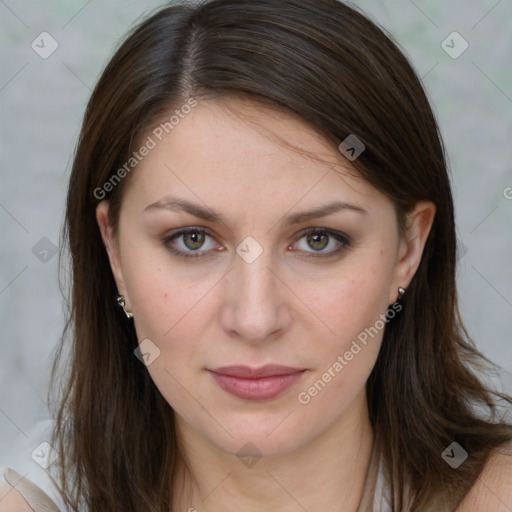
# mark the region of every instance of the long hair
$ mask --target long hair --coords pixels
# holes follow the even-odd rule
[[[421,84],[408,60],[387,33],[354,9],[336,0],[214,0],[197,3],[179,3],[160,9],[130,33],[106,67],[87,105],[70,179],[64,233],[71,258],[71,290],[69,318],[54,365],[53,380],[55,388],[61,366],[65,366],[53,440],[61,456],[58,481],[64,501],[70,510],[169,512],[173,499],[173,483],[179,457],[172,410],[132,352],[138,346],[134,328],[115,305],[116,287],[95,216],[95,208],[103,196],[111,201],[109,216],[115,229],[128,176],[107,191],[105,186],[130,158],[142,135],[162,116],[190,100],[243,95],[298,115],[336,147],[348,136],[354,133],[367,147],[353,164],[360,175],[393,201],[402,227],[405,215],[419,199],[434,201],[437,211],[418,269],[403,300],[403,312],[387,325],[378,359],[366,385],[370,417],[391,485],[393,508],[398,512],[410,497],[413,511],[430,511],[442,503],[454,509],[478,477],[493,449],[512,439],[512,428],[497,416],[500,398],[511,399],[489,389],[477,375],[487,361],[475,348],[463,326],[457,306],[454,209],[445,153],[433,113]],[[455,440],[470,456],[455,472],[440,455]]]

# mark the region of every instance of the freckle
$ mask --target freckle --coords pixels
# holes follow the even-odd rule
[[[164,295],[164,299],[167,299],[168,295],[168,293],[165,293]]]

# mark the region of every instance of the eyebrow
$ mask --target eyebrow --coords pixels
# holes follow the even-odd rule
[[[209,208],[191,202],[183,198],[169,196],[147,206],[144,211],[150,211],[154,209],[165,209],[173,211],[183,211],[203,220],[215,223],[217,222],[224,223],[225,219],[224,215]],[[296,224],[342,211],[353,211],[365,215],[369,212],[357,205],[343,201],[337,200],[324,205],[286,216],[280,222],[281,225],[286,226]]]

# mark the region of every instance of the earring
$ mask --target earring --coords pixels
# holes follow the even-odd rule
[[[401,300],[402,298],[405,293],[405,289],[401,287],[399,287],[398,290],[398,294],[397,301]]]
[[[116,299],[119,306],[123,308],[124,313],[126,314],[127,318],[131,318],[133,317],[133,313],[130,312],[125,309],[125,303],[124,296],[120,294],[119,294]]]

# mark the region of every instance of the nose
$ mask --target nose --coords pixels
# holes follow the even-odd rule
[[[236,254],[234,266],[225,278],[223,293],[223,302],[220,314],[222,327],[230,336],[234,336],[247,343],[260,344],[274,339],[285,332],[289,328],[291,321],[291,314],[289,301],[292,294],[285,284],[276,265],[272,261],[271,252],[264,250],[254,261],[248,262]]]

